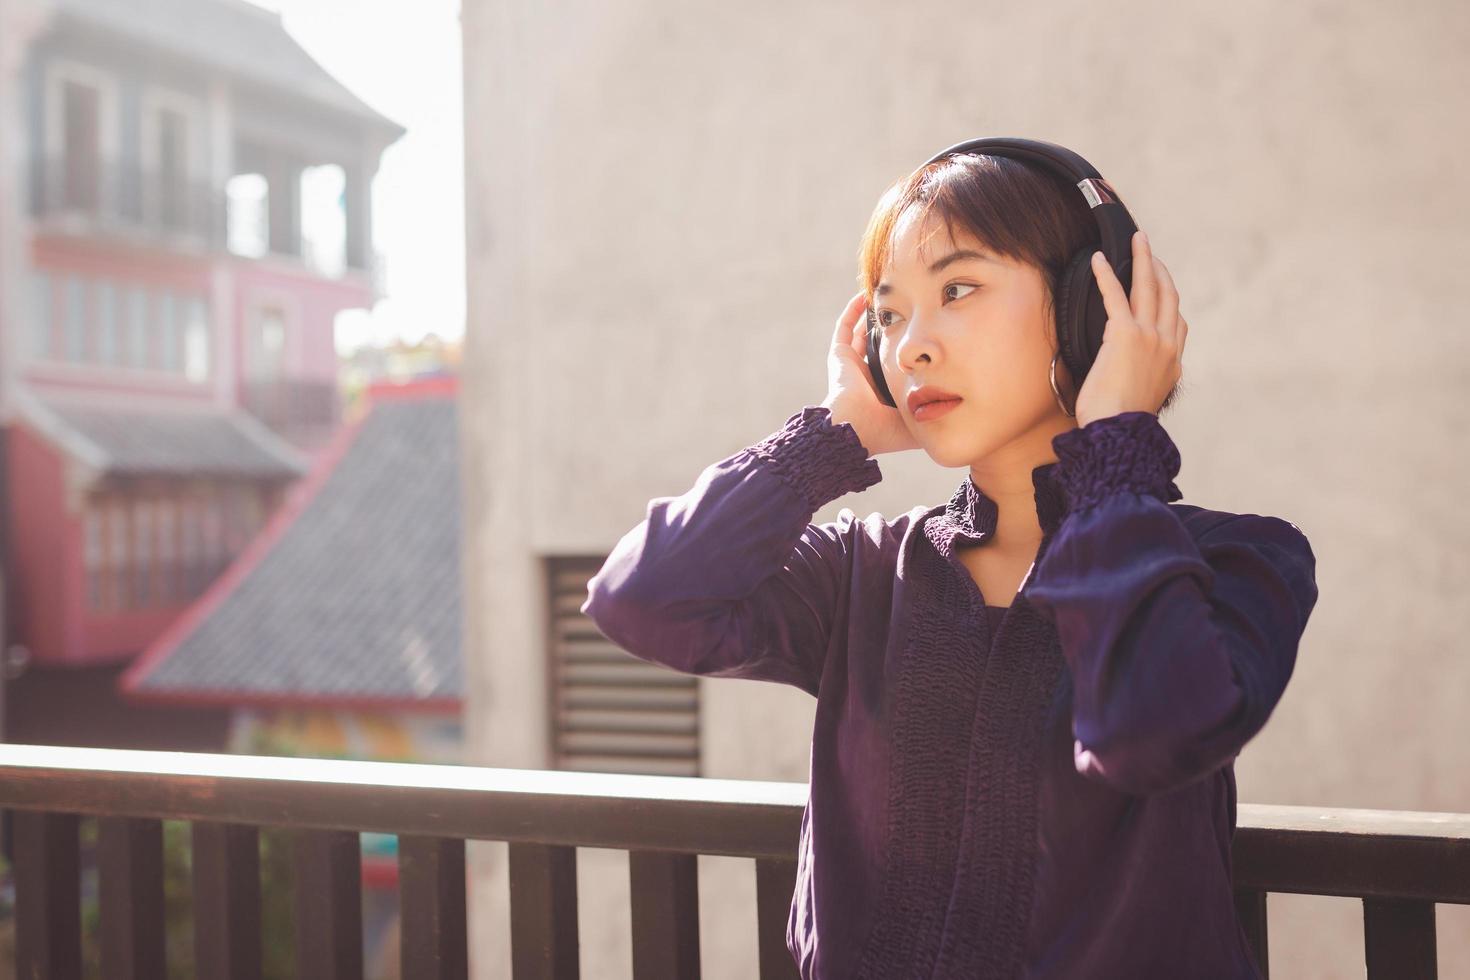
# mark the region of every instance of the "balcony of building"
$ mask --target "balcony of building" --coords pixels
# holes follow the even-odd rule
[[[33,212],[41,228],[75,234],[112,235],[185,249],[218,249],[225,243],[225,194],[205,180],[191,179],[161,169],[147,168],[129,162],[76,155],[43,158],[37,178]]]

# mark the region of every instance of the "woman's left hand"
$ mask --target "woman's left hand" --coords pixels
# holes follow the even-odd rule
[[[1178,312],[1179,296],[1173,281],[1163,262],[1153,255],[1145,234],[1140,231],[1133,236],[1131,297],[1101,251],[1094,252],[1092,266],[1108,315],[1102,346],[1079,391],[1074,410],[1079,427],[1091,421],[1129,411],[1157,412],[1182,373],[1182,356],[1189,326]]]

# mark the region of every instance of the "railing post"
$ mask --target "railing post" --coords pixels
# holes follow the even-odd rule
[[[629,852],[633,977],[638,978],[666,978],[670,980],[697,980],[700,976],[700,951],[697,854],[634,850]]]
[[[293,843],[297,976],[314,980],[361,980],[363,973],[363,953],[360,837],[356,831],[308,830],[295,833]]]
[[[1255,889],[1236,889],[1235,894],[1235,904],[1238,918],[1242,926],[1262,977],[1269,980],[1269,960],[1267,914],[1267,892]]]
[[[16,959],[18,980],[81,980],[81,956],[79,818],[76,814],[17,811],[13,813],[16,892]]]
[[[1368,980],[1434,980],[1437,976],[1435,903],[1417,900],[1364,897],[1363,902],[1365,960]]]
[[[399,840],[399,883],[401,915],[401,980],[464,980],[468,977],[466,900],[465,843],[459,839],[401,836]]]
[[[196,976],[220,980],[260,980],[262,963],[261,915],[258,830],[253,826],[200,821],[192,825]]]
[[[572,846],[510,841],[508,851],[513,980],[576,980],[579,976],[579,946],[576,867],[576,848]]]
[[[756,859],[757,887],[758,951],[760,980],[799,980],[799,972],[793,957],[786,943],[786,932],[797,879],[797,864],[795,860],[771,859]]]
[[[99,895],[101,954],[108,980],[154,980],[166,976],[163,851],[163,829],[161,820],[102,816],[98,822]]]

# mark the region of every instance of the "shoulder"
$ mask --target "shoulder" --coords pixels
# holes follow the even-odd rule
[[[875,510],[863,515],[848,507],[840,508],[834,521],[809,524],[803,538],[804,544],[840,554],[847,561],[870,568],[884,565],[895,566],[900,553],[906,550],[908,541],[932,508],[917,506],[891,517]]]
[[[936,509],[923,506],[916,506],[891,518],[876,510],[862,516],[847,506],[840,509],[835,520],[818,526],[828,529],[834,534],[847,538],[857,546],[882,550],[899,548],[905,539],[928,513]]]
[[[1193,538],[1205,559],[1216,565],[1230,560],[1231,556],[1248,557],[1267,564],[1284,580],[1305,597],[1316,598],[1315,578],[1316,556],[1306,531],[1297,523],[1281,516],[1220,510],[1179,502],[1167,505],[1180,519]]]
[[[1235,512],[1210,508],[1183,502],[1166,504],[1180,519],[1196,541],[1213,539],[1222,536],[1256,536],[1269,540],[1292,544],[1311,553],[1311,546],[1306,533],[1300,525],[1284,517],[1246,512]]]

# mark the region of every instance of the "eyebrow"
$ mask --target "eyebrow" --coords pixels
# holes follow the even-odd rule
[[[955,262],[965,260],[977,260],[986,262],[997,263],[997,259],[988,253],[969,249],[962,249],[950,253],[933,262],[929,267],[930,273],[937,273]],[[893,287],[887,283],[880,283],[875,290],[875,296],[884,295],[892,291]]]

